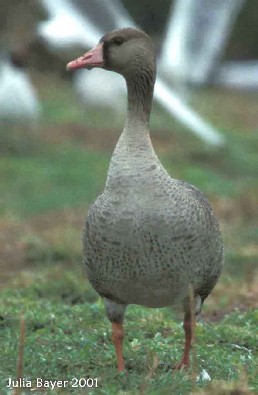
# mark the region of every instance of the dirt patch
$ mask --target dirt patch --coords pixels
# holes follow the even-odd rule
[[[234,311],[239,312],[243,312],[247,311],[250,307],[246,305],[236,303],[236,304],[223,309],[218,309],[210,311],[212,312],[202,313],[200,316],[201,320],[205,322],[211,322],[215,323],[220,321],[224,319],[223,318],[229,314],[233,313]]]
[[[67,209],[36,216],[28,220],[23,222],[3,220],[0,223],[0,267],[1,271],[0,280],[0,288],[6,286],[9,281],[23,271],[31,270],[35,269],[35,263],[28,255],[28,248],[31,240],[42,240],[44,248],[44,242],[51,247],[51,238],[54,234],[54,232],[60,234],[62,230],[75,231],[79,234],[81,233],[85,215],[85,209],[75,209],[77,210]],[[78,236],[78,243],[80,246],[80,236]],[[53,243],[57,241],[54,239]],[[62,238],[60,242],[63,242]]]
[[[86,147],[93,150],[100,149],[106,151],[110,151],[114,147],[117,140],[120,134],[118,130],[108,129],[88,128],[82,125],[78,124],[63,124],[62,126],[58,125],[50,125],[46,127],[42,127],[41,132],[44,139],[48,142],[54,144],[59,144],[65,141],[77,143]]]
[[[205,302],[205,306],[207,306],[207,311],[202,312],[201,316],[204,321],[213,322],[221,321],[225,316],[235,311],[244,312],[251,308],[258,308],[258,272],[256,268],[251,278],[247,277],[237,281],[230,279],[230,281],[221,278],[211,295],[207,299]],[[222,299],[224,299],[224,306],[220,308]]]
[[[210,121],[216,123],[214,124],[221,123],[233,130],[237,130],[246,131],[246,134],[256,132],[258,120],[257,105],[257,93],[250,94],[250,92],[246,92],[227,89],[220,89],[218,88],[208,92],[207,91],[200,94],[197,92],[194,102],[194,107],[202,114],[207,117]]]
[[[69,227],[82,229],[85,217],[86,217],[86,208],[79,208],[73,209],[69,208],[67,209],[61,210],[53,212],[37,215],[31,218],[27,223],[30,228],[34,231],[41,232],[47,231],[49,229],[64,227],[69,228]]]
[[[211,200],[212,206],[214,210],[217,214],[219,218],[221,218],[228,223],[233,223],[241,217],[241,220],[251,222],[255,219],[253,218],[258,218],[258,199],[254,190],[252,194],[249,190],[242,196],[234,199],[226,197],[213,196]]]
[[[12,277],[21,271],[29,268],[31,266],[24,260],[24,251],[22,246],[21,239],[23,235],[25,230],[23,224],[15,223],[12,222],[10,223],[2,220],[0,223],[0,264],[1,270],[0,283],[0,287],[5,285]]]
[[[111,152],[113,151],[121,133],[120,129],[108,129],[91,128],[78,124],[64,124],[60,125],[52,125],[41,127],[41,134],[46,141],[53,144],[59,144],[65,141],[79,144],[89,149],[106,151]],[[171,151],[171,145],[177,141],[175,137],[170,131],[163,129],[165,130],[159,130],[158,134],[152,132],[152,140],[155,147],[159,149],[159,152],[164,151]]]

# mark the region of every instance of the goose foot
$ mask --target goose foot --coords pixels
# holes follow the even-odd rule
[[[189,361],[187,362],[182,360],[181,362],[175,364],[173,367],[174,370],[180,370],[180,371],[188,369],[190,367],[190,363]]]

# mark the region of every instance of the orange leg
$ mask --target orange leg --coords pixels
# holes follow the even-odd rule
[[[190,350],[192,342],[194,338],[195,326],[195,317],[193,314],[189,313],[185,313],[184,322],[183,326],[185,333],[185,343],[183,355],[181,362],[175,365],[174,369],[181,369],[179,370],[186,368],[190,366]]]
[[[119,372],[124,371],[125,367],[124,368],[123,349],[123,336],[124,338],[123,324],[116,323],[112,323],[112,340],[115,348],[117,359],[117,367]]]

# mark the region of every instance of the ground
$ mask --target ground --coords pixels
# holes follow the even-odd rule
[[[190,135],[155,106],[152,118],[152,136],[154,145],[164,165],[174,177],[188,181],[200,188],[208,197],[220,221],[226,252],[225,269],[216,287],[206,303],[198,324],[195,343],[192,354],[192,368],[187,372],[172,372],[172,366],[180,357],[183,345],[183,332],[180,319],[169,309],[148,309],[132,305],[128,310],[126,321],[125,353],[127,372],[122,374],[116,373],[114,352],[110,338],[110,326],[105,316],[102,302],[87,282],[81,262],[81,231],[88,206],[103,188],[111,153],[123,124],[123,116],[115,117],[107,111],[85,110],[79,105],[69,83],[49,76],[42,77],[37,75],[36,79],[44,107],[42,121],[35,131],[18,125],[1,127],[0,190],[0,258],[1,266],[0,289],[0,342],[1,346],[0,393],[6,394],[6,380],[17,375],[17,362],[21,320],[25,322],[25,348],[23,360],[23,375],[35,385],[36,378],[66,380],[77,378],[98,378],[98,388],[90,389],[88,393],[111,394],[245,394],[258,393],[258,340],[257,333],[258,311],[258,246],[258,188],[257,179],[258,167],[257,96],[211,90],[197,93],[191,98],[192,104],[215,124],[226,137],[227,145],[222,150],[211,149]],[[85,393],[83,388],[72,388],[70,383],[68,387],[48,391],[52,394]],[[211,376],[212,382],[202,380],[203,369]]]

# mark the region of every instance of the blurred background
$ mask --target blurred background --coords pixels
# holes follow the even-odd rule
[[[130,0],[31,0],[1,0],[0,9],[0,217],[0,263],[1,267],[0,286],[12,286],[15,282],[26,284],[31,281],[28,273],[47,273],[51,278],[51,271],[81,273],[81,231],[88,206],[103,189],[111,155],[124,123],[126,104],[125,86],[121,77],[101,70],[83,71],[73,74],[65,72],[66,63],[94,45],[106,31],[127,26],[137,26],[147,32],[155,41],[158,65],[158,74],[151,123],[151,133],[155,149],[164,165],[173,177],[186,180],[200,188],[208,197],[220,220],[226,251],[226,267],[221,280],[208,304],[208,309],[215,314],[219,302],[221,309],[243,308],[257,304],[258,232],[258,107],[258,1],[230,0],[163,0],[161,5],[155,0],[142,1]]]

